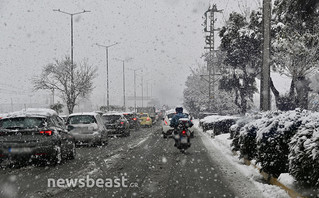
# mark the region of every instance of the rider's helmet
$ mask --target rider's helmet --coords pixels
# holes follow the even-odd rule
[[[183,107],[176,107],[175,109],[176,113],[183,113]]]

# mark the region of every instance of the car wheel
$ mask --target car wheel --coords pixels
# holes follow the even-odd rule
[[[56,145],[54,149],[56,151],[54,156],[51,156],[53,157],[49,160],[49,164],[54,166],[61,163],[62,161],[62,154],[61,147],[60,145]]]
[[[74,142],[73,141],[71,152],[68,157],[68,159],[71,159],[72,160],[76,158],[76,146]]]

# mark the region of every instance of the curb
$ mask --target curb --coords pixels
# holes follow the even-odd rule
[[[249,166],[251,165],[258,170],[265,180],[266,181],[270,184],[275,185],[281,188],[286,191],[291,198],[307,198],[305,197],[291,189],[278,181],[277,178],[273,177],[267,173],[263,171],[249,160],[244,158],[244,161],[245,165]],[[236,153],[234,152],[233,152],[234,154]],[[237,156],[237,153],[236,154]]]

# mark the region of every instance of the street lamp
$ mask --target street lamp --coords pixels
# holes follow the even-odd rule
[[[149,83],[147,82],[152,81],[154,80],[152,79],[148,79],[147,81],[146,79],[147,88],[146,92],[147,90],[147,97],[146,97],[148,101],[152,96],[152,83],[150,84],[151,86],[151,95],[149,95]]]
[[[142,68],[140,68],[132,70],[134,71],[134,112],[136,112],[136,71],[141,70],[143,71]]]
[[[133,58],[124,59],[120,59],[116,58],[116,60],[121,61],[123,65],[123,105],[125,109],[126,104],[125,103],[125,61],[128,61],[132,59]]]
[[[105,46],[107,45],[101,45],[97,43],[95,44],[100,47],[104,47],[106,51],[106,61],[107,77],[107,109],[109,112],[109,76],[108,61],[108,48],[118,44],[120,43],[117,42],[111,45]]]
[[[84,10],[81,12],[74,13],[70,13],[63,11],[59,9],[53,9],[53,11],[62,12],[60,13],[66,14],[70,16],[71,16],[71,59],[72,69],[73,67],[73,17],[74,15],[78,15],[84,13],[89,12],[91,11]]]
[[[90,12],[91,11],[83,10],[82,12],[70,13],[63,11],[59,9],[53,9],[53,11],[61,12],[61,13],[69,15],[71,18],[71,96],[74,97],[74,73],[73,69],[74,71],[73,56],[73,17],[74,15],[78,15],[86,12]]]

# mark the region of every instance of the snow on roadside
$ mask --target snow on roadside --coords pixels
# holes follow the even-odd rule
[[[251,181],[260,192],[262,192],[263,197],[268,198],[272,198],[276,197],[280,198],[291,197],[284,190],[277,186],[267,184],[263,181],[263,177],[260,175],[259,171],[252,166],[248,166],[244,164],[243,160],[239,159],[238,156],[234,156],[231,150],[230,144],[232,140],[229,140],[230,134],[223,134],[216,136],[213,139],[211,135],[212,134],[203,132],[201,128],[198,127],[199,121],[197,120],[193,120],[195,126],[196,126],[197,130],[203,137],[208,139],[211,145],[208,149],[212,149],[213,148],[217,150],[227,159],[227,163],[229,163]],[[284,182],[290,183],[291,181],[289,177],[285,177],[286,181]],[[207,147],[205,143],[203,144]]]

